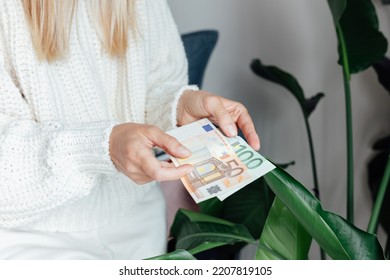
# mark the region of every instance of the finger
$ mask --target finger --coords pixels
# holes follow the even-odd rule
[[[137,172],[137,174],[132,174],[132,180],[139,185],[142,185],[150,182],[155,180],[155,179],[145,173],[145,171],[141,169],[140,168]],[[173,163],[169,163],[164,161],[160,161],[161,167],[164,168],[170,168],[175,167]]]
[[[183,145],[175,138],[167,134],[159,129],[156,129],[150,137],[154,144],[173,156],[180,158],[186,158],[190,156],[191,156],[191,151],[188,149]]]
[[[175,167],[174,163],[171,161],[167,162],[169,161],[160,161],[161,166],[164,167],[170,168],[171,167]]]
[[[131,179],[131,180],[140,185],[144,184],[148,182],[153,181],[153,178],[152,178],[146,174],[145,174],[144,170],[140,168],[140,166],[133,164],[128,164],[128,166],[122,170],[123,173]]]
[[[237,134],[237,128],[234,121],[233,120],[231,115],[226,109],[221,100],[221,97],[214,96],[208,98],[208,102],[210,103],[205,106],[207,109],[208,107],[210,112],[215,119],[219,126],[225,134],[226,136],[231,137],[236,136]]]
[[[250,116],[246,110],[244,110],[240,115],[237,121],[237,123],[239,127],[242,131],[245,137],[249,144],[253,149],[258,150],[260,149],[260,140],[251,117]]]
[[[150,182],[154,181],[154,179],[149,176],[148,176],[144,174],[143,175],[133,176],[133,178],[131,178],[135,183],[139,185],[143,185]]]
[[[186,164],[176,168],[173,164],[168,165],[157,160],[154,156],[150,155],[142,158],[144,158],[143,164],[142,162],[141,167],[147,175],[157,181],[168,181],[180,179],[182,177],[183,177],[194,168],[190,165]]]

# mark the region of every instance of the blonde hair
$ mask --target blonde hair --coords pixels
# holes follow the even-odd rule
[[[33,43],[38,57],[50,61],[60,58],[65,55],[69,45],[70,29],[77,0],[22,0],[24,9],[30,28]],[[134,11],[135,0],[89,0],[90,7],[91,11],[95,18],[103,46],[111,56],[122,56],[126,51],[128,44],[130,31],[134,31],[135,26]]]

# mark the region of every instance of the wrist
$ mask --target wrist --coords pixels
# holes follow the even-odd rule
[[[187,114],[188,110],[188,103],[189,105],[191,101],[189,100],[191,96],[192,96],[199,90],[188,89],[183,92],[178,101],[176,119],[177,125],[180,126],[185,124],[185,115]]]

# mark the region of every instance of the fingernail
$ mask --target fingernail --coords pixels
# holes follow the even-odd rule
[[[236,127],[232,125],[229,125],[227,129],[230,135],[232,136],[236,136],[237,132]]]
[[[183,156],[189,156],[191,155],[191,151],[184,147],[180,147],[179,149],[178,147],[178,153],[179,153]]]

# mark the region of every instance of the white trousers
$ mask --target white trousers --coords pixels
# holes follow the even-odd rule
[[[0,229],[0,259],[37,259],[41,260],[60,259],[74,259],[78,260],[85,259],[142,259],[159,255],[165,253],[167,241],[166,234],[166,220],[165,201],[160,191],[151,191],[146,198],[133,208],[131,212],[103,228],[87,232],[65,233],[40,232],[23,229]]]

